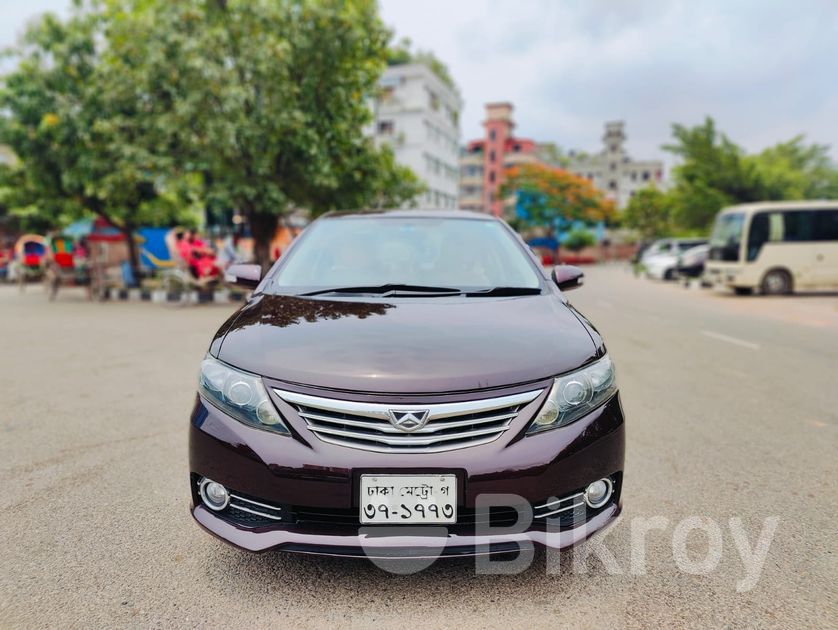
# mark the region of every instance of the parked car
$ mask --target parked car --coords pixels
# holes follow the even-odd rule
[[[189,429],[191,512],[201,527],[239,548],[374,557],[489,554],[516,551],[520,542],[564,548],[611,524],[620,512],[624,454],[624,420],[612,362],[595,327],[568,303],[565,292],[581,285],[580,269],[561,265],[548,274],[506,223],[476,212],[412,211],[326,215],[307,228],[263,278],[256,265],[231,265],[226,279],[254,289],[249,301],[218,330],[201,365],[198,390]],[[486,501],[500,504],[489,511]]]
[[[659,241],[652,245],[641,258],[641,264],[647,277],[663,280],[674,280],[680,256],[689,249],[706,244],[707,240],[699,239],[678,239],[672,238]]]
[[[726,208],[717,216],[710,242],[710,253],[706,268],[705,279],[710,283],[731,288],[738,294],[748,294],[757,288],[764,294],[782,295],[801,290],[838,290],[838,201],[781,201],[745,204]]]
[[[678,258],[676,269],[676,277],[681,278],[692,279],[701,277],[704,271],[705,265],[709,252],[709,244],[702,244],[684,251]]]

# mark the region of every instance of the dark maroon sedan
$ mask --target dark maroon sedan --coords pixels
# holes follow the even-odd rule
[[[624,451],[624,421],[611,361],[595,328],[566,301],[563,291],[580,285],[582,273],[574,267],[557,267],[547,276],[523,242],[503,221],[468,212],[397,211],[326,216],[313,223],[263,279],[255,265],[237,265],[228,271],[228,280],[255,288],[250,300],[219,329],[201,366],[199,391],[189,425],[192,515],[208,531],[240,548],[372,557],[462,555],[509,552],[536,543],[559,549],[574,544],[610,523],[619,515]]]

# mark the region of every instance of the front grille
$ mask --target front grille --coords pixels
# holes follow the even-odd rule
[[[484,444],[494,441],[506,431],[522,407],[538,397],[542,390],[493,398],[462,402],[406,405],[358,402],[319,397],[275,389],[276,394],[294,407],[312,432],[323,442],[364,450],[393,453],[423,453],[447,451]],[[404,421],[407,414],[408,429],[398,427],[398,420]]]

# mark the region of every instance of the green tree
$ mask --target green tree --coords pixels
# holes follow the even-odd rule
[[[703,124],[691,128],[676,124],[672,126],[674,142],[662,147],[680,158],[681,162],[673,169],[674,188],[672,192],[673,206],[673,220],[676,225],[687,230],[707,230],[718,211],[726,205],[756,201],[838,197],[838,169],[828,158],[828,147],[816,144],[806,146],[801,136],[782,142],[755,155],[748,155],[725,135],[717,131],[713,118],[708,117]]]
[[[60,226],[74,218],[91,213],[100,216],[121,230],[126,237],[133,267],[138,263],[133,233],[138,225],[168,223],[189,213],[196,182],[181,173],[175,161],[151,142],[157,121],[133,94],[132,87],[102,59],[106,30],[101,13],[77,5],[71,17],[64,21],[48,14],[31,26],[12,55],[18,67],[3,78],[0,94],[0,142],[9,145],[20,160],[15,165],[3,168],[0,178],[5,204],[27,221]]]
[[[374,0],[134,0],[110,0],[111,43],[120,72],[141,92],[140,100],[159,110],[161,123],[167,131],[166,150],[204,176],[210,203],[242,210],[253,230],[256,260],[266,266],[270,261],[269,245],[278,217],[295,208],[306,208],[316,213],[335,208],[349,209],[384,203],[398,205],[415,197],[423,188],[410,170],[397,166],[389,150],[378,150],[361,131],[371,118],[368,104],[386,62],[388,31],[380,21]]]
[[[676,223],[688,229],[704,228],[710,225],[719,210],[730,203],[760,200],[761,192],[757,183],[753,166],[745,161],[743,150],[718,131],[712,118],[708,117],[703,124],[692,128],[677,124],[673,124],[672,131],[675,142],[662,148],[681,158],[682,162],[673,169],[675,209],[674,216]]]
[[[637,191],[630,199],[622,215],[623,221],[625,225],[638,231],[644,240],[649,240],[672,233],[672,220],[673,200],[669,195],[654,187],[648,187]]]
[[[803,135],[798,135],[790,140],[779,143],[747,158],[753,166],[758,181],[764,192],[765,197],[771,199],[797,199],[838,198],[838,167],[829,159],[829,146],[817,144],[805,145]]]
[[[596,242],[596,238],[590,231],[581,229],[575,229],[567,233],[562,244],[564,247],[573,252],[578,252],[586,247],[593,246]]]

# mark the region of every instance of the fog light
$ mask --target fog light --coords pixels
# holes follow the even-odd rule
[[[590,508],[597,508],[601,507],[607,503],[611,496],[613,488],[611,480],[607,478],[604,478],[589,484],[584,493],[585,501]]]
[[[201,482],[199,492],[204,504],[211,509],[215,511],[220,511],[227,507],[229,500],[229,493],[223,485],[208,479],[205,479]]]

